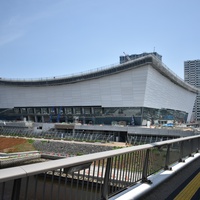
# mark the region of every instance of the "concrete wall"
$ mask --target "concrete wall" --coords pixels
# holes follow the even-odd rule
[[[35,154],[37,155],[30,155],[26,157],[27,156],[17,157],[16,155],[16,158],[4,159],[0,160],[0,169],[8,167],[14,167],[14,166],[23,164],[24,162],[36,159],[41,158],[41,155],[39,154]]]

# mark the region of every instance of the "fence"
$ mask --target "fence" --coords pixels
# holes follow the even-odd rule
[[[113,133],[104,133],[100,132],[94,133],[86,133],[82,131],[69,131],[68,129],[68,132],[64,131],[49,130],[47,131],[35,131],[31,129],[21,128],[14,128],[0,127],[0,133],[1,135],[10,136],[29,137],[34,138],[55,139],[72,140],[81,141],[96,142],[94,141],[104,142],[115,141],[115,138]]]
[[[139,181],[148,182],[148,176],[157,172],[162,169],[169,170],[171,165],[177,162],[183,162],[186,157],[191,156],[199,150],[200,146],[200,136],[191,136],[193,137],[188,137],[165,141],[137,146],[130,147],[109,151],[81,156],[68,158],[42,163],[4,169],[0,170],[0,199],[49,199],[88,200],[92,200],[99,199],[104,200],[118,193],[135,184]]]

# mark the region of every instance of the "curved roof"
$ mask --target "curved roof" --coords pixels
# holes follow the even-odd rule
[[[153,55],[149,55],[140,58],[123,63],[124,64],[119,64],[109,68],[93,71],[93,72],[84,73],[77,75],[62,77],[45,78],[37,79],[17,79],[19,80],[14,79],[10,79],[0,78],[0,85],[9,85],[18,86],[29,87],[38,86],[36,87],[45,86],[49,86],[58,85],[69,84],[98,78],[118,73],[125,71],[143,66],[148,64],[150,65],[158,71],[164,76],[171,80],[171,81],[187,90],[192,91],[190,92],[198,93],[199,89],[185,82],[168,68],[158,59],[154,56]]]

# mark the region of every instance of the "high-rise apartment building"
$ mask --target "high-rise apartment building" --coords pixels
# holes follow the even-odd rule
[[[184,78],[185,82],[189,83],[189,84],[194,86],[200,89],[200,60],[189,60],[184,62]],[[198,93],[194,104],[193,111],[193,120],[200,121],[200,93]]]

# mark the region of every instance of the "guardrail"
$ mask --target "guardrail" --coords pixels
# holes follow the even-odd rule
[[[67,199],[72,200],[76,199],[81,200],[94,200],[99,199],[104,200],[124,190],[140,181],[150,183],[148,176],[157,172],[162,169],[165,170],[170,170],[171,165],[177,162],[182,162],[188,157],[199,151],[200,145],[200,135],[194,136],[143,145],[130,147],[109,151],[81,156],[62,159],[48,162],[22,166],[18,167],[4,169],[0,170],[0,199],[7,199]]]
[[[103,134],[101,132],[97,133],[91,133],[93,134],[75,131],[73,132],[55,131],[41,131],[43,132],[37,131],[32,130],[34,129],[20,128],[0,127],[0,134],[6,136],[11,136],[16,137],[16,136],[20,137],[39,138],[50,139],[61,140],[61,139],[70,141],[71,140],[81,141],[94,142],[103,142],[114,141],[114,135],[113,133]]]

